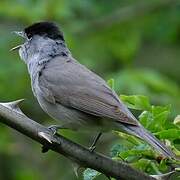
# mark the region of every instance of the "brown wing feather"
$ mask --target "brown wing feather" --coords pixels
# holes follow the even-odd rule
[[[51,61],[47,63],[41,74],[39,78],[39,85],[43,92],[43,88],[47,90],[52,94],[55,101],[65,106],[73,108],[96,116],[111,118],[121,122],[130,124],[137,125],[138,123],[134,116],[131,113],[121,102],[118,98],[114,91],[109,88],[104,80],[73,59],[66,59],[61,57],[57,57]]]

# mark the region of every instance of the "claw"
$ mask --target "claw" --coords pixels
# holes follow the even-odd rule
[[[51,130],[53,135],[55,135],[57,133],[58,129],[62,129],[62,127],[58,125],[52,125],[47,128],[50,130]]]
[[[52,138],[53,134],[49,134],[44,132],[39,132],[38,135],[46,140],[50,143],[52,144]]]
[[[96,148],[96,146],[93,146],[89,147],[89,149],[91,152],[95,152],[94,151]]]

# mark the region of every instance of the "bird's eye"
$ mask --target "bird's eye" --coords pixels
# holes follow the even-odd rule
[[[31,39],[32,35],[33,34],[27,33],[29,34],[26,34],[28,39]]]

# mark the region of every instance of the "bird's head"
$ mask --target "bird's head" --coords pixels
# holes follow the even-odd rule
[[[21,37],[22,37],[27,41],[31,40],[34,36],[41,36],[47,38],[45,37],[55,40],[60,40],[64,41],[64,39],[63,32],[58,28],[57,24],[53,22],[49,22],[45,21],[46,22],[41,22],[35,23],[23,29],[25,30],[21,31],[14,31],[12,32],[16,34]],[[11,49],[11,50],[15,50],[21,48],[21,45],[20,45]]]
[[[15,34],[22,37],[25,41],[24,43],[15,47],[11,49],[11,51],[18,50],[19,50],[20,57],[25,61],[37,51],[40,51],[42,47],[49,49],[48,48],[48,44],[50,44],[57,41],[60,41],[64,43],[64,37],[62,32],[54,22],[37,22],[39,23],[35,23],[23,29],[25,30],[21,31],[14,31]]]

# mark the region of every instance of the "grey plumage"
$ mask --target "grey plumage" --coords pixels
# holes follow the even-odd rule
[[[104,131],[117,130],[124,131],[145,140],[165,156],[170,157],[174,157],[174,154],[164,145],[151,134],[143,128],[133,115],[121,101],[115,92],[109,88],[105,81],[97,75],[75,60],[72,56],[65,43],[60,32],[61,38],[53,38],[51,30],[51,36],[48,36],[49,31],[43,34],[38,32],[36,27],[32,35],[21,47],[19,51],[20,57],[24,60],[28,67],[28,69],[31,79],[32,90],[43,110],[59,122],[63,127],[76,130]],[[28,37],[30,30],[27,32],[27,28],[25,31]],[[33,25],[30,29],[34,28]]]

